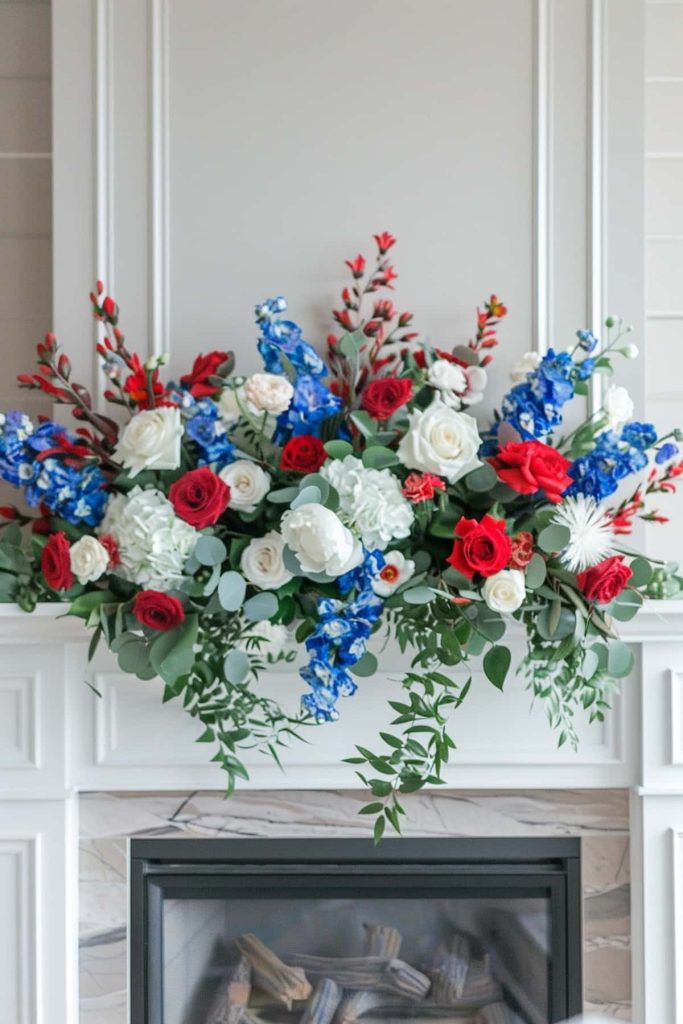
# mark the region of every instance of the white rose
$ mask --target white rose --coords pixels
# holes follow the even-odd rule
[[[363,560],[362,545],[342,523],[335,513],[318,503],[305,503],[295,509],[286,511],[281,520],[281,533],[286,543],[297,556],[304,573],[324,573],[334,578],[356,568]]]
[[[409,429],[401,441],[398,450],[398,457],[405,467],[433,473],[444,477],[452,484],[482,464],[478,457],[478,451],[481,443],[475,419],[467,414],[451,409],[437,397],[426,410],[415,410],[410,414]]]
[[[373,591],[379,596],[388,597],[399,587],[411,578],[415,570],[415,562],[408,559],[399,551],[389,551],[384,556],[385,564],[377,576],[372,582]]]
[[[523,603],[525,599],[525,579],[523,571],[512,569],[505,569],[487,578],[482,587],[482,593],[487,606],[492,610],[503,613],[511,613],[518,609]]]
[[[270,373],[255,373],[246,380],[244,386],[244,393],[247,400],[261,412],[266,412],[276,415],[286,411],[289,407],[294,393],[294,388],[286,377]]]
[[[222,469],[219,474],[220,478],[230,487],[230,497],[228,508],[249,513],[253,512],[270,490],[271,478],[260,466],[249,460],[244,459],[235,461]]]
[[[107,570],[110,558],[109,551],[93,536],[83,536],[71,546],[69,554],[71,571],[81,584],[95,581],[101,577]]]
[[[619,386],[613,385],[608,388],[603,401],[603,410],[607,419],[608,430],[619,430],[631,418],[634,412],[634,404],[626,388]]]
[[[252,539],[242,553],[241,562],[242,573],[250,583],[262,589],[275,590],[291,580],[293,575],[285,566],[283,561],[284,541],[281,535],[276,531],[271,531],[262,537]]]
[[[538,366],[541,360],[540,354],[536,352],[530,351],[525,353],[519,361],[514,364],[510,373],[510,378],[514,384],[521,383],[525,381],[529,373],[533,372]]]
[[[181,440],[183,430],[179,409],[172,406],[138,412],[126,426],[119,438],[115,451],[115,455],[129,471],[132,478],[145,469],[176,469],[180,466]]]
[[[366,548],[384,550],[390,542],[408,537],[414,521],[414,510],[402,493],[400,482],[388,468],[380,470],[363,467],[361,460],[349,454],[342,460],[330,460],[321,468],[321,475],[331,483],[340,496],[340,509],[346,519],[359,534]]]

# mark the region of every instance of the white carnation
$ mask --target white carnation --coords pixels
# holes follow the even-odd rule
[[[294,509],[286,510],[281,521],[281,533],[286,543],[297,556],[304,573],[322,573],[334,577],[341,575],[358,566],[363,560],[362,546],[335,513],[318,503],[305,503]]]
[[[514,384],[523,383],[527,378],[528,374],[534,371],[539,366],[541,359],[539,352],[527,351],[518,362],[514,364],[510,373],[510,379]]]
[[[398,457],[406,467],[436,474],[453,483],[481,465],[478,454],[481,442],[475,419],[467,414],[451,409],[437,396],[426,410],[415,410],[410,414],[408,430],[399,444]]]
[[[172,505],[159,490],[136,487],[126,494],[116,494],[110,498],[104,518],[98,529],[101,535],[109,534],[117,541],[120,562],[115,571],[124,578],[146,588],[166,591],[174,588],[181,582],[184,565],[193,550],[199,535],[194,528],[176,516]]]
[[[242,553],[241,562],[241,569],[243,574],[250,583],[262,589],[275,590],[291,580],[293,575],[284,565],[283,556],[285,544],[281,535],[276,531],[270,531],[262,537],[252,539]]]
[[[109,552],[95,537],[87,535],[82,537],[71,546],[69,554],[71,571],[81,584],[85,585],[89,582],[93,582],[100,578],[107,570],[110,558]]]
[[[183,432],[180,410],[174,407],[164,407],[156,409],[141,411],[133,417],[122,431],[115,449],[115,456],[129,472],[132,478],[145,469],[176,469],[180,466],[181,440]]]
[[[276,415],[286,411],[289,407],[294,393],[294,388],[286,377],[270,373],[255,373],[245,380],[244,393],[247,400],[261,413],[266,412]]]
[[[230,489],[229,509],[252,513],[270,490],[271,478],[258,464],[246,459],[242,459],[234,462],[223,468],[218,475],[227,484]]]
[[[634,404],[626,388],[611,384],[604,397],[603,404],[603,410],[607,420],[608,429],[616,431],[621,429],[631,418],[634,412]]]
[[[482,588],[482,592],[485,602],[490,609],[503,613],[510,613],[515,611],[523,604],[525,597],[525,581],[524,572],[516,569],[504,569],[486,579]]]
[[[414,520],[413,508],[403,496],[399,480],[387,469],[373,469],[364,467],[361,460],[348,454],[343,460],[329,460],[321,469],[321,473],[339,494],[341,511],[345,519],[357,530],[366,548],[384,550],[391,541],[402,539],[409,536]]]

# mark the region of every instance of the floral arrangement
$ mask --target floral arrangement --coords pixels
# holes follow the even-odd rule
[[[401,795],[438,782],[455,746],[447,721],[469,692],[468,662],[480,657],[489,683],[502,689],[513,658],[503,639],[513,619],[526,631],[528,650],[522,667],[562,741],[577,742],[572,720],[577,707],[601,720],[615,679],[628,675],[633,659],[614,625],[635,615],[646,593],[677,589],[674,570],[654,565],[624,545],[635,519],[664,520],[645,504],[655,495],[672,491],[682,470],[676,431],[661,437],[652,425],[632,420],[633,406],[625,388],[608,386],[602,408],[573,431],[562,433],[564,407],[576,396],[585,396],[593,374],[612,375],[614,356],[636,357],[621,320],[607,319],[604,344],[585,329],[567,349],[525,356],[493,422],[478,423],[473,414],[482,399],[506,306],[493,294],[478,312],[472,340],[446,351],[417,336],[411,312],[399,312],[390,296],[396,274],[388,255],[396,240],[387,232],[375,236],[376,256],[370,265],[362,255],[346,262],[351,275],[323,358],[289,318],[284,298],[267,299],[255,308],[262,372],[239,377],[227,350],[198,356],[191,370],[175,383],[162,380],[163,355],[143,361],[127,347],[116,304],[99,281],[91,296],[110,415],[72,378],[70,362],[50,333],[38,347],[38,373],[20,376],[20,383],[72,408],[76,429],[14,411],[0,417],[0,475],[22,491],[24,503],[1,508],[0,597],[30,611],[39,600],[61,600],[92,629],[91,655],[101,639],[114,652],[123,671],[165,681],[164,700],[180,698],[226,773],[228,793],[246,773],[239,750],[254,746],[274,756],[311,726],[337,718],[341,698],[350,697],[379,666],[373,637],[390,637],[411,654],[400,700],[390,700],[393,719],[375,751],[360,747],[350,759],[373,796],[362,812],[375,816],[375,836],[400,827]],[[259,692],[258,673],[303,654],[301,708],[292,714]],[[624,493],[622,483],[635,473],[638,485]]]

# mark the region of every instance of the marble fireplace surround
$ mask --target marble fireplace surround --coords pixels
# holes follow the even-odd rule
[[[80,841],[79,868],[79,966],[80,1024],[127,1024],[127,881],[128,841],[132,837],[257,837],[367,836],[367,822],[356,815],[364,794],[354,791],[291,791],[254,791],[239,793],[227,802],[218,792],[111,793],[91,792],[79,797]],[[629,793],[621,789],[593,790],[446,791],[411,796],[406,802],[409,815],[404,834],[414,836],[581,837],[584,934],[584,1006],[620,1020],[631,1020],[631,936],[629,826]]]

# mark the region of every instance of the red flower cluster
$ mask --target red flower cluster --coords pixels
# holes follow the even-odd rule
[[[215,524],[227,507],[230,499],[230,489],[226,483],[208,467],[204,466],[188,472],[170,486],[168,496],[178,516],[199,530]]]
[[[284,446],[281,455],[280,468],[286,470],[304,474],[317,472],[327,459],[327,453],[321,440],[313,435],[301,435],[290,439]]]
[[[509,564],[512,550],[510,538],[505,533],[506,523],[504,519],[497,519],[487,514],[479,521],[461,517],[455,528],[456,539],[451,554],[446,561],[464,576],[471,580],[476,572],[485,577],[491,576],[505,568]]]
[[[514,490],[522,494],[533,494],[539,491],[543,491],[550,502],[559,503],[563,493],[573,482],[568,473],[571,463],[555,449],[539,441],[510,442],[500,450],[498,455],[488,460],[500,479]]]
[[[582,572],[577,575],[577,582],[582,592],[587,599],[598,604],[608,604],[618,596],[624,589],[632,576],[632,571],[624,562],[624,555],[614,555],[595,566]]]
[[[385,377],[371,381],[362,392],[361,404],[371,417],[380,421],[385,421],[412,398],[412,382],[406,378]]]
[[[404,483],[402,490],[403,496],[414,503],[418,503],[427,500],[433,499],[436,491],[445,491],[445,482],[437,475],[427,472],[423,474],[413,472],[408,475]]]
[[[221,365],[231,360],[231,354],[224,351],[213,351],[206,355],[202,354],[196,357],[191,372],[180,378],[181,383],[188,386],[190,392],[195,398],[212,397],[220,390],[219,386],[210,383],[209,378],[216,376]]]
[[[522,531],[511,539],[511,548],[510,567],[516,569],[523,570],[532,560],[534,553],[533,535],[527,531]]]
[[[163,632],[173,629],[184,621],[185,615],[182,603],[178,598],[156,590],[146,590],[138,593],[135,598],[132,609],[132,613],[142,625]]]

